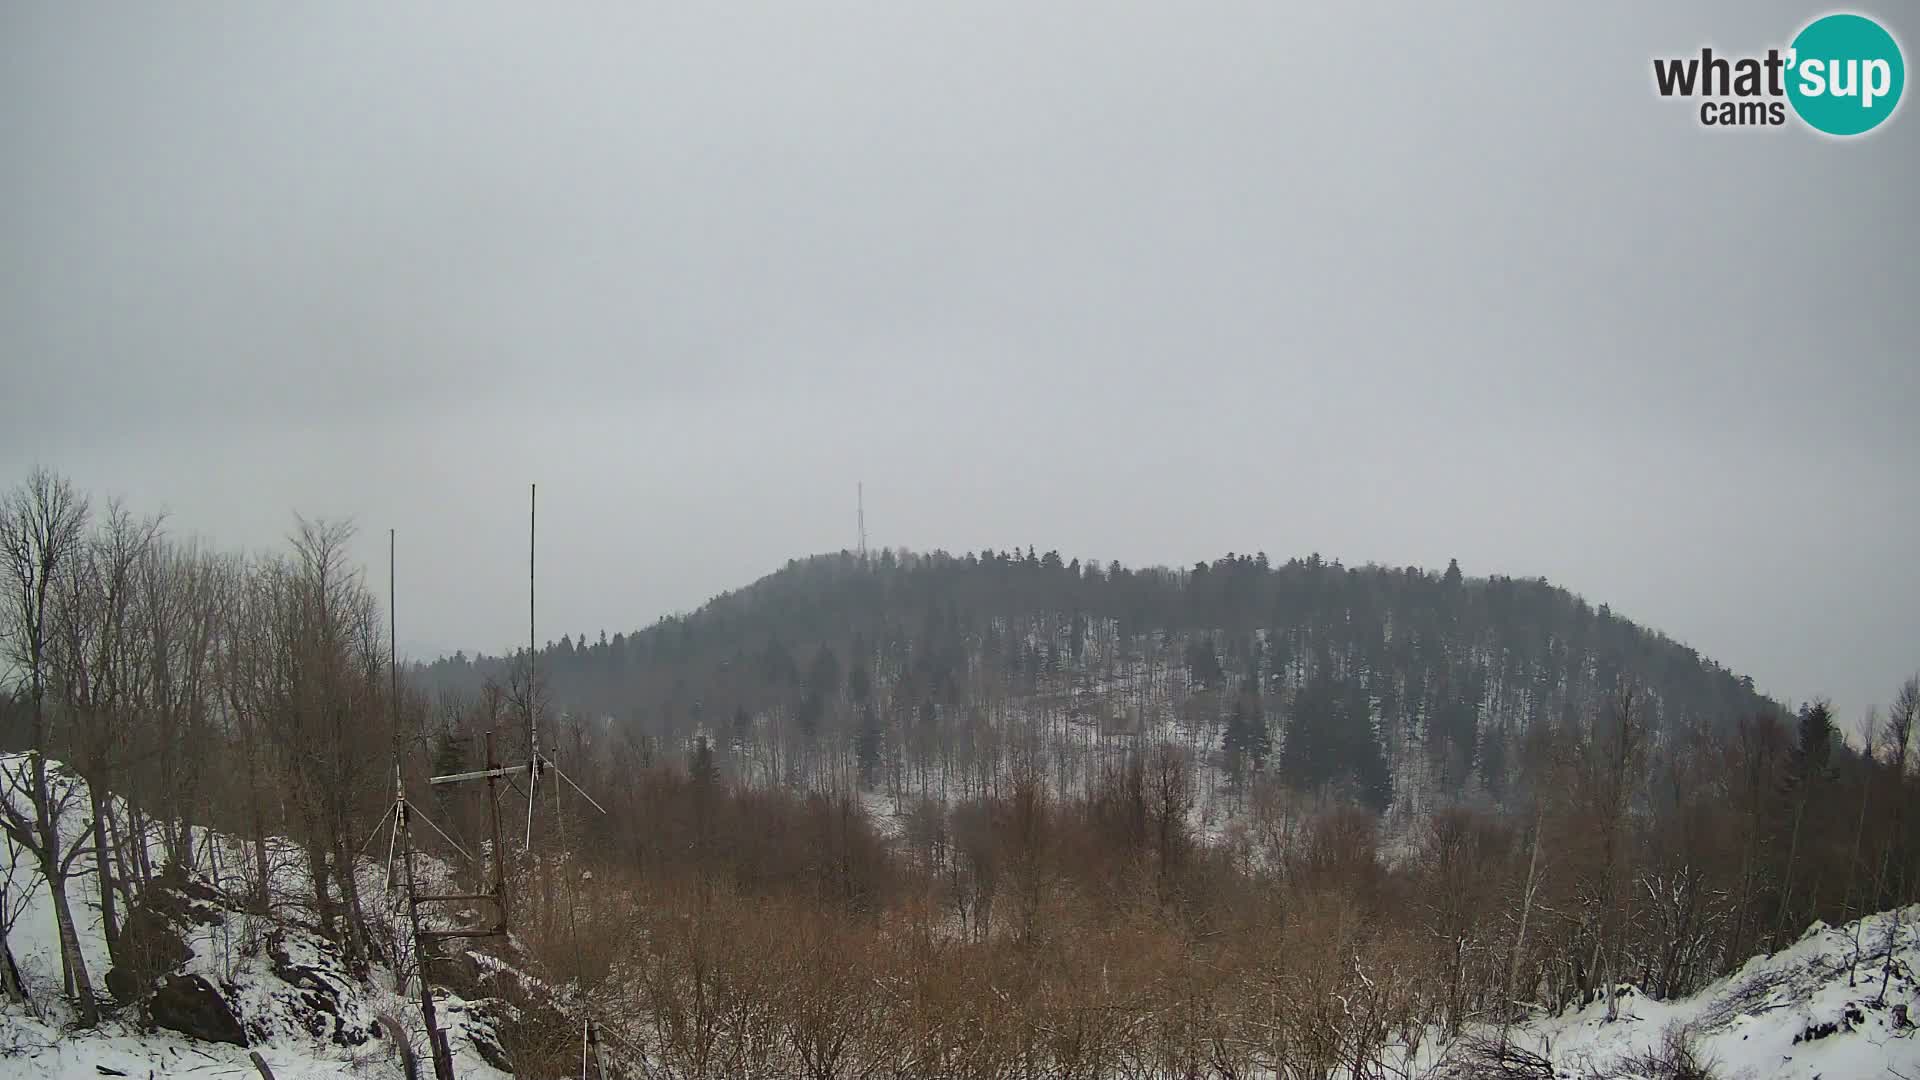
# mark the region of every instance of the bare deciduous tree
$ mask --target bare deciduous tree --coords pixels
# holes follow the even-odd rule
[[[43,468],[34,470],[23,485],[8,493],[0,507],[0,592],[9,658],[25,679],[30,713],[30,744],[25,759],[8,763],[0,780],[0,829],[36,859],[54,907],[66,988],[85,1026],[98,1024],[99,1014],[66,889],[74,864],[89,851],[93,822],[80,820],[84,805],[74,785],[55,773],[49,761],[56,734],[46,699],[55,623],[54,605],[79,556],[89,512],[88,503],[67,480]]]

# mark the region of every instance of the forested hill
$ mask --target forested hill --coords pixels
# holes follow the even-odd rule
[[[1295,787],[1343,786],[1378,807],[1407,792],[1480,792],[1502,799],[1516,774],[1523,733],[1578,726],[1626,681],[1642,691],[1656,733],[1720,729],[1753,713],[1782,711],[1742,679],[1697,652],[1544,581],[1341,564],[1316,555],[1273,565],[1265,555],[1233,555],[1184,570],[1127,568],[1028,552],[830,554],[795,561],[756,583],[638,632],[550,642],[537,659],[547,713],[638,739],[647,750],[677,755],[703,734],[743,778],[798,783],[856,776],[868,786],[981,790],[1024,748],[1042,757],[1063,786],[1089,771],[1069,759],[1146,739],[1180,742],[1230,782],[1269,774]],[[421,682],[450,708],[494,686],[517,695],[525,654],[515,657],[449,657],[420,669]]]

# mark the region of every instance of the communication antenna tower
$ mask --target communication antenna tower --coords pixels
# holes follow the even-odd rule
[[[425,894],[417,891],[409,829],[416,816],[470,860],[471,855],[409,802],[404,787],[396,718],[395,799],[388,812],[395,819],[389,846],[388,883],[393,884],[393,855],[396,848],[403,859],[403,878],[419,973],[422,1010],[433,1051],[436,1080],[453,1080],[451,1052],[445,1036],[437,1026],[431,988],[426,977],[426,965],[435,958],[425,952],[426,945],[439,940],[505,937],[510,924],[509,900],[505,882],[506,851],[501,841],[499,782],[518,790],[517,777],[526,777],[527,816],[523,851],[532,852],[534,815],[541,778],[551,772],[602,814],[608,812],[541,750],[535,694],[535,516],[537,489],[530,486],[529,547],[529,641],[525,712],[528,754],[525,764],[503,764],[499,759],[495,730],[484,732],[485,768],[428,778],[432,787],[484,781],[487,788],[487,808],[491,847],[489,891],[478,893]],[[493,925],[481,928],[432,930],[421,927],[419,904],[437,902],[466,903],[492,903],[496,916]],[[583,1030],[583,1062],[589,1053],[605,1076],[604,1064],[600,1061],[602,1028],[589,1017]],[[392,535],[390,531],[390,612],[392,607]],[[394,698],[397,702],[397,667],[393,667]],[[554,789],[556,814],[559,808],[559,788]]]
[[[391,890],[394,884],[394,864],[396,853],[401,861],[415,975],[418,981],[421,1013],[428,1040],[436,1080],[454,1080],[450,1047],[437,1021],[435,1001],[425,968],[430,958],[425,944],[437,936],[421,928],[419,903],[448,897],[424,896],[418,892],[411,829],[416,817],[464,855],[467,851],[411,804],[405,789],[398,715],[397,638],[395,532],[389,529],[389,675],[388,719],[393,735],[394,800],[361,847],[362,852],[391,817],[385,887]]]

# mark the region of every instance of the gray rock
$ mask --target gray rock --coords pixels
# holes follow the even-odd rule
[[[171,975],[166,978],[155,991],[151,1001],[151,1014],[155,1023],[162,1027],[205,1041],[227,1043],[239,1046],[247,1046],[246,1034],[232,1009],[215,987],[198,975]]]

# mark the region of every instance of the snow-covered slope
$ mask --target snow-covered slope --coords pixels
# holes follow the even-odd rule
[[[1652,1001],[1623,986],[1618,1002],[1618,1018],[1609,1022],[1604,1001],[1561,1017],[1536,1020],[1515,1028],[1509,1039],[1520,1051],[1552,1061],[1556,1076],[1631,1078],[1673,1075],[1643,1068],[1647,1056],[1666,1053],[1670,1033],[1690,1044],[1695,1058],[1717,1080],[1754,1080],[1773,1077],[1831,1080],[1920,1077],[1920,1037],[1911,1021],[1920,1021],[1914,974],[1920,963],[1920,904],[1900,911],[1877,914],[1839,928],[1816,923],[1794,945],[1771,956],[1759,956],[1691,998],[1666,1002]],[[1467,1052],[1472,1037],[1453,1047],[1452,1065],[1434,1070],[1441,1075],[1463,1077],[1489,1074],[1486,1059]],[[1880,988],[1890,947],[1893,961],[1883,997]]]
[[[417,1004],[402,995],[391,967],[375,963],[364,980],[348,974],[337,946],[317,933],[291,905],[277,905],[272,918],[247,912],[232,897],[231,882],[221,868],[241,865],[238,851],[214,838],[230,854],[144,899],[140,920],[165,927],[156,937],[167,941],[160,979],[204,980],[232,1013],[243,1045],[197,1039],[163,1028],[147,1029],[136,1006],[105,1009],[99,1029],[74,1031],[71,1011],[61,995],[62,971],[51,902],[29,855],[0,840],[0,880],[7,883],[5,908],[15,916],[8,938],[30,999],[26,1006],[0,1000],[0,1080],[31,1077],[257,1076],[249,1051],[259,1052],[279,1080],[338,1076],[350,1071],[400,1076],[396,1033],[409,1040],[425,1074],[431,1076]],[[498,1060],[497,1039],[484,1009],[442,992],[442,1025],[449,1033],[458,1076],[483,1078],[507,1076],[486,1059]],[[83,955],[104,1006],[112,967],[103,933],[96,876],[79,871],[67,886]],[[392,898],[384,892],[378,867],[363,876],[376,921],[390,923]],[[305,883],[288,849],[276,892],[290,897]],[[80,809],[86,802],[81,780],[61,770],[54,782],[79,794],[70,803]],[[0,773],[11,774],[25,763],[23,756],[0,756]],[[71,830],[82,825],[78,812],[71,815]]]

